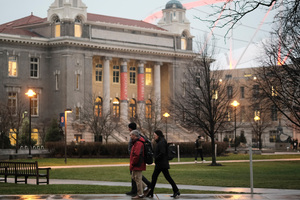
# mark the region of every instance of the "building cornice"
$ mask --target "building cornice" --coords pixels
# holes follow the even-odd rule
[[[83,39],[81,38],[79,39],[71,37],[64,37],[48,39],[48,38],[29,37],[16,35],[4,34],[0,34],[0,42],[16,43],[21,44],[34,45],[47,47],[64,46],[74,46],[94,49],[98,49],[130,53],[143,54],[162,56],[169,57],[187,58],[191,59],[196,57],[196,54],[190,51],[186,52],[163,49],[159,49],[159,47],[155,48],[155,47],[152,48],[134,47],[123,46],[115,44],[104,44],[96,40]]]

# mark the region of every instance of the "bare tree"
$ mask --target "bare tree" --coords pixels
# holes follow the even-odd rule
[[[202,50],[202,54],[197,57],[186,70],[185,77],[182,87],[182,92],[178,91],[172,102],[174,106],[174,112],[177,117],[177,120],[181,121],[186,127],[193,127],[203,132],[211,139],[212,161],[211,165],[220,165],[216,163],[215,150],[215,137],[218,131],[220,131],[228,121],[227,117],[229,112],[231,99],[234,95],[233,87],[230,86],[229,80],[221,80],[222,76],[222,71],[217,71],[219,70],[212,71],[212,62],[213,50],[207,49],[208,45],[206,43]],[[231,91],[229,97],[227,91]]]
[[[292,28],[291,24],[299,23],[299,18],[300,4],[298,0],[290,0],[286,1],[280,0],[255,0],[239,1],[235,1],[227,0],[223,5],[217,6],[213,6],[217,11],[208,16],[214,18],[212,20],[200,19],[211,23],[211,27],[218,27],[220,28],[229,27],[227,32],[232,29],[247,15],[253,14],[256,10],[261,9],[265,9],[267,13],[267,11],[272,9],[277,11],[277,13],[273,19],[273,23],[280,23],[281,25],[280,29],[283,29],[284,32],[288,32],[288,30]]]
[[[107,144],[109,136],[111,136],[114,131],[118,126],[118,121],[113,118],[115,117],[112,117],[111,113],[103,113],[102,108],[102,99],[99,97],[93,96],[93,98],[92,95],[85,102],[85,106],[82,113],[83,113],[83,124],[86,124],[94,134],[96,142],[97,141],[101,141],[102,139],[103,138]]]
[[[9,130],[10,130],[9,123],[8,112],[7,105],[0,103],[0,148],[3,149],[6,147],[6,144],[5,144],[9,137],[8,138]]]

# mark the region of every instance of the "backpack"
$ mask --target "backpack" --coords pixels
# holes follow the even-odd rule
[[[151,165],[153,162],[153,151],[151,141],[145,136],[140,135],[142,136],[140,137],[143,137],[145,140],[145,142],[143,142],[144,146],[144,160],[146,164]]]
[[[176,152],[176,148],[175,144],[170,144],[172,143],[168,144],[167,151],[168,149],[167,153],[168,151],[168,160],[172,160],[176,155],[177,153]]]
[[[196,139],[195,143],[195,147],[198,148],[199,146],[199,139]]]

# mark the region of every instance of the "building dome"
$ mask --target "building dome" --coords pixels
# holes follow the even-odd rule
[[[175,8],[182,9],[183,9],[183,5],[177,0],[170,0],[166,5],[165,9]]]

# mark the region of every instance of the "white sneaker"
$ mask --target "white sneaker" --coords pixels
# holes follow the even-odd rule
[[[197,163],[197,160],[195,160],[195,163]]]
[[[202,160],[202,164],[203,163],[207,160]]]

